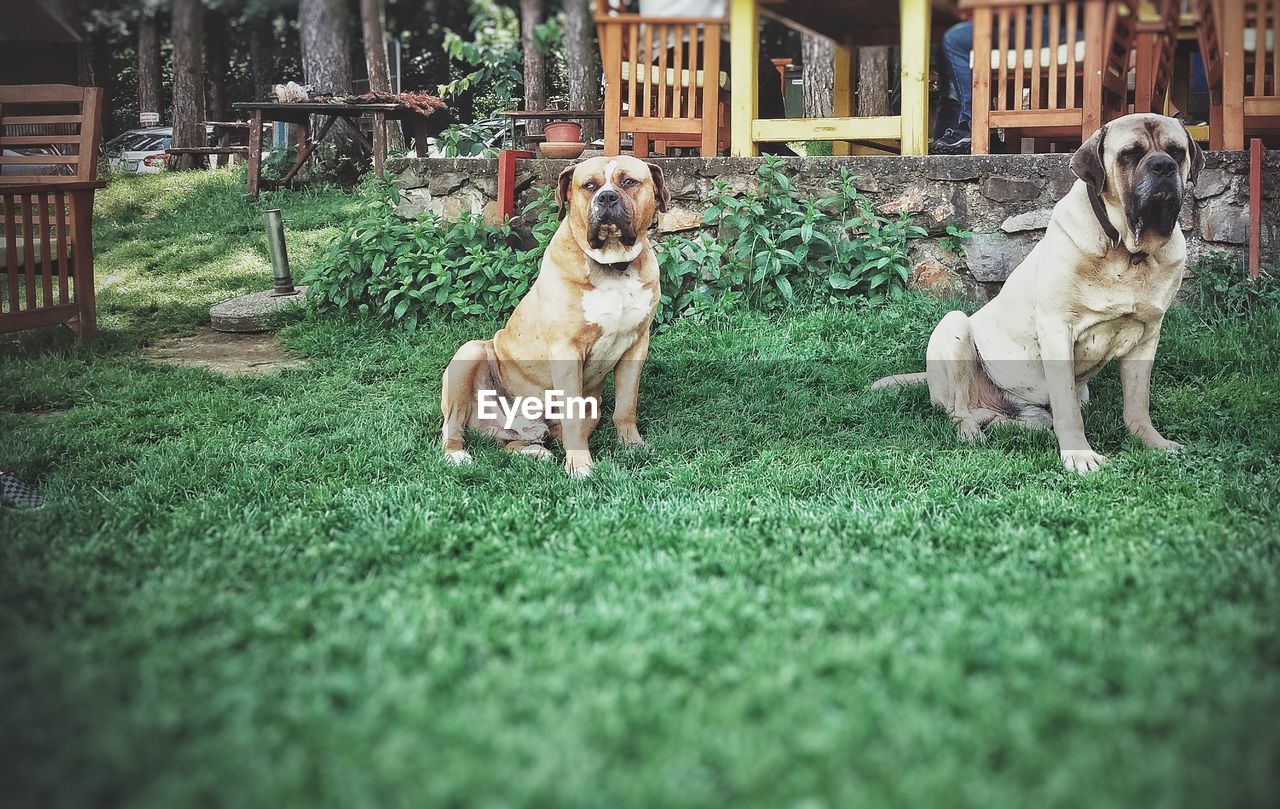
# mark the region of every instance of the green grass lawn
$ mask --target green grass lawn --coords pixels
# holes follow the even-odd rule
[[[1280,309],[1222,320],[1180,307],[1168,320],[1152,391],[1155,424],[1189,449],[1174,459],[1144,450],[1124,433],[1115,370],[1100,377],[1085,422],[1111,466],[1085,479],[1062,471],[1052,436],[1002,429],[976,449],[960,445],[923,390],[868,394],[874,377],[917,368],[942,304],[914,296],[898,304],[677,324],[654,340],[639,410],[650,450],[623,451],[607,425],[593,438],[597,474],[586,482],[475,440],[476,464],[459,470],[439,462],[439,372],[460,341],[494,331],[485,321],[433,326],[414,334],[358,319],[295,317],[282,335],[311,365],[273,377],[233,379],[146,362],[139,347],[162,334],[193,331],[213,301],[270,284],[261,209],[284,207],[296,269],[303,267],[360,201],[328,190],[243,204],[236,173],[117,180],[101,195],[96,229],[103,337],[87,349],[56,333],[31,334],[0,348],[0,465],[40,482],[51,504],[39,513],[0,512],[0,800],[6,805],[266,806],[609,805],[1275,806],[1280,794]]]

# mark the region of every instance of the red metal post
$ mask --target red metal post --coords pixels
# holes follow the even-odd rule
[[[498,158],[498,178],[497,197],[500,218],[506,219],[514,213],[516,182],[516,160],[523,158],[534,158],[533,152],[522,150],[504,149],[499,151]]]
[[[1249,274],[1251,279],[1256,279],[1260,270],[1261,248],[1262,179],[1262,171],[1265,153],[1262,139],[1251,139],[1250,148],[1250,219]]]

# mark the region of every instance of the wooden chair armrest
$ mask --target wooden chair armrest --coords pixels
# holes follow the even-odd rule
[[[42,183],[36,182],[10,183],[0,177],[0,194],[33,194],[57,192],[72,192],[101,189],[107,185],[105,181],[46,182]]]

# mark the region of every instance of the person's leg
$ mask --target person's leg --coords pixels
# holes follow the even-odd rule
[[[963,22],[947,30],[942,39],[939,72],[946,94],[955,99],[941,104],[936,128],[938,135],[931,148],[932,153],[955,154],[968,153],[971,147],[972,87],[973,76],[970,60],[973,38],[972,22]]]
[[[758,63],[758,116],[763,119],[786,118],[784,97],[782,90],[782,80],[777,68],[762,50]],[[783,143],[760,144],[760,153],[794,157],[795,152]]]
[[[973,43],[973,23],[966,21],[953,26],[944,34],[941,46],[944,64],[950,77],[951,89],[958,105],[958,121],[967,130],[971,119],[972,103],[972,88],[973,76],[970,61]]]

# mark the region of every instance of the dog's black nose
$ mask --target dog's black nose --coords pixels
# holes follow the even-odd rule
[[[617,204],[621,200],[621,196],[617,191],[607,188],[598,192],[595,199],[596,203],[603,207],[609,207]]]
[[[1148,170],[1157,175],[1166,176],[1176,174],[1179,168],[1178,164],[1168,155],[1163,153],[1152,156],[1148,162]]]

